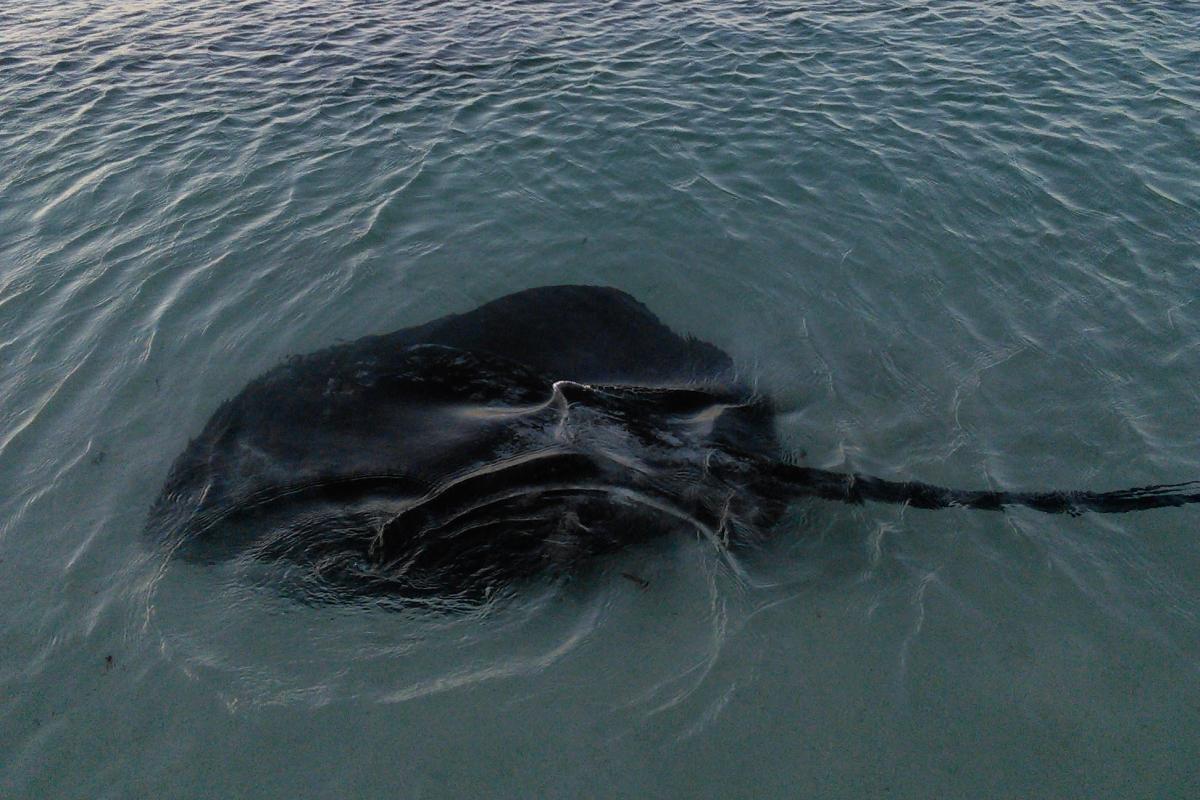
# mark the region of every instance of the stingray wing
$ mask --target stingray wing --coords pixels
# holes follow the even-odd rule
[[[681,337],[661,322],[648,308],[626,293],[609,287],[566,285],[534,288],[508,295],[466,313],[449,316],[377,338],[381,347],[428,343],[493,353],[559,379],[588,383],[613,383],[650,386],[671,386],[698,383],[730,383],[735,378],[732,360],[717,347],[690,337]]]

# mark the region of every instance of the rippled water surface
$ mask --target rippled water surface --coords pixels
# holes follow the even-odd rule
[[[1200,516],[1196,506],[1103,518],[802,503],[770,545],[737,554],[737,571],[700,539],[672,539],[616,556],[563,587],[532,586],[495,607],[450,616],[300,603],[243,572],[162,558],[141,530],[172,461],[222,400],[286,356],[467,309],[520,287],[567,282],[612,284],[634,294],[671,325],[721,345],[781,408],[781,434],[804,463],[965,486],[1111,488],[1200,478],[1200,9],[1188,2],[500,2],[15,1],[0,11],[0,793],[8,797],[1192,797],[1200,790]]]

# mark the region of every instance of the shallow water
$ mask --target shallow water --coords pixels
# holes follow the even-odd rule
[[[584,2],[26,2],[0,9],[0,737],[0,794],[17,797],[342,796],[1186,797],[1200,789],[1200,513],[1195,507],[1104,518],[803,503],[771,544],[726,561],[702,540],[666,540],[604,562],[566,586],[528,586],[499,606],[454,616],[300,604],[244,571],[164,560],[141,531],[170,463],[223,399],[286,356],[462,310],[521,287],[564,282],[607,283],[631,292],[672,325],[721,345],[784,410],[780,431],[804,463],[965,486],[1113,488],[1200,478],[1200,80],[1200,14],[1191,3]]]

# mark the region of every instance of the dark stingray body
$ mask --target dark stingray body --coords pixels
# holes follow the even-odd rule
[[[239,395],[223,404],[175,463],[150,519],[153,530],[190,553],[213,557],[247,553],[299,563],[343,589],[416,594],[473,594],[537,571],[569,569],[582,560],[662,532],[684,530],[722,539],[760,530],[780,514],[783,502],[756,489],[751,471],[731,472],[712,461],[714,452],[744,452],[772,458],[777,450],[771,407],[736,379],[730,358],[710,344],[676,335],[633,298],[611,288],[564,286],[521,291],[467,313],[291,359],[252,382]]]
[[[422,597],[479,597],[517,578],[545,572],[565,572],[591,557],[673,530],[706,536],[718,547],[758,536],[797,497],[895,502],[927,509],[962,507],[997,510],[1016,504],[1051,513],[1122,512],[1199,502],[1196,483],[1099,493],[971,491],[807,468],[779,461],[771,404],[738,380],[729,357],[711,344],[676,335],[633,298],[612,288],[561,286],[520,291],[467,313],[293,358],[250,383],[239,395],[224,403],[176,461],[150,517],[149,529],[174,550],[204,559],[229,557],[282,565],[285,572],[305,576],[306,591]]]

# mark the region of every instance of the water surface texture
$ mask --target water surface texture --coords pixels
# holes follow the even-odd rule
[[[313,607],[277,591],[253,570],[164,559],[142,528],[172,461],[222,400],[287,356],[464,310],[521,287],[567,282],[612,284],[637,296],[672,326],[719,344],[782,407],[781,435],[804,464],[971,487],[1107,489],[1200,477],[1200,10],[1186,2],[465,2],[17,1],[0,8],[0,788],[5,797],[1188,797],[1200,792],[1200,516],[1196,506],[1103,518],[800,503],[769,545],[736,554],[738,570],[701,538],[676,538],[616,556],[564,586],[532,585],[493,607],[439,617],[359,605]]]

